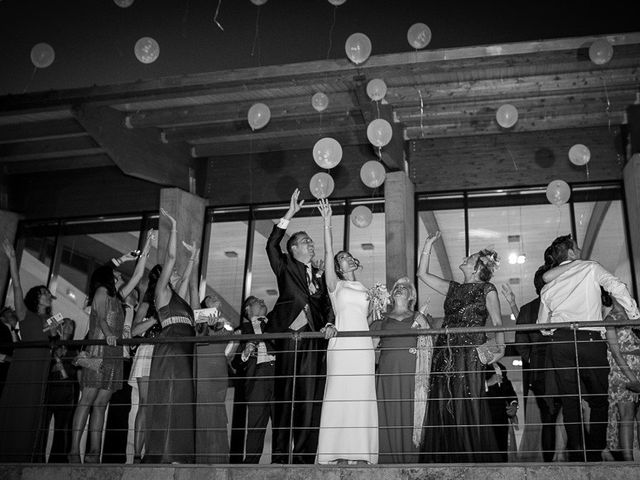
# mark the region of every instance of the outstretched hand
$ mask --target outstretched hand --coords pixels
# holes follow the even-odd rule
[[[176,224],[176,222],[175,218],[170,215],[164,208],[161,208],[160,211],[161,214],[167,217],[167,218],[170,222],[172,226],[172,228],[175,228]]]
[[[430,234],[429,234],[425,242],[424,249],[422,250],[425,250],[430,249],[435,242],[436,241],[440,238],[441,238],[441,232],[439,231],[434,232],[436,233]]]
[[[290,205],[288,210],[284,218],[290,220],[296,213],[300,211],[304,203],[304,200],[298,201],[300,193],[300,189],[296,188],[293,193],[290,200]]]
[[[326,199],[321,199],[319,200],[318,211],[319,209],[321,215],[325,221],[325,225],[330,224],[332,214],[332,210],[328,200]]]
[[[192,244],[186,243],[185,241],[181,241],[186,250],[190,252],[191,254],[191,258],[195,258],[199,252],[199,248],[197,248],[197,242],[194,240]]]
[[[13,246],[6,237],[2,242],[2,246],[4,251],[6,255],[9,259],[15,259],[15,250]]]

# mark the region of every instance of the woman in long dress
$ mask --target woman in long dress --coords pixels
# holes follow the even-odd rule
[[[415,463],[419,462],[419,450],[426,404],[432,352],[432,336],[411,336],[388,336],[380,338],[378,346],[380,353],[376,386],[378,403],[379,433],[379,464]],[[401,277],[394,285],[391,291],[391,308],[382,317],[371,324],[371,331],[392,331],[431,328],[426,317],[414,309],[417,295],[416,290],[408,277]]]
[[[148,394],[149,404],[144,463],[193,463],[195,450],[194,414],[195,410],[195,399],[193,375],[193,360],[194,344],[185,342],[155,344],[150,370]],[[162,328],[159,338],[195,337],[193,310],[190,304],[181,297],[174,289],[171,282],[176,258],[177,221],[162,208],[160,213],[169,220],[171,227],[168,245],[161,273],[155,288],[155,305]],[[193,253],[189,263],[193,263],[195,259]],[[185,272],[183,279],[189,275]]]
[[[52,357],[49,346],[40,347],[15,348],[0,402],[0,462],[44,462],[44,404],[47,381]],[[51,317],[52,295],[46,286],[42,285],[31,288],[23,298],[23,294],[14,247],[5,239],[3,243],[3,249],[8,258],[13,288],[15,310],[22,341],[38,341],[45,342],[56,332],[49,330],[49,334],[43,330],[47,325],[46,320]]]
[[[485,376],[485,367],[481,361],[476,348],[486,342],[487,336],[484,332],[472,333],[443,333],[436,338],[432,364],[428,406],[424,424],[425,428],[422,461],[427,462],[500,462],[496,440],[492,428],[491,415],[486,401]],[[464,275],[464,282],[447,281],[427,272],[432,245],[440,236],[440,231],[428,237],[422,252],[417,277],[431,288],[446,296],[444,305],[445,315],[442,328],[483,327],[487,324],[501,326],[500,306],[495,286],[489,282],[498,263],[496,251],[485,249],[465,258],[460,267]],[[495,336],[497,346],[488,363],[494,363],[504,356],[504,334],[498,331]]]
[[[147,237],[144,248],[138,259],[134,272],[130,280],[125,284],[120,273],[115,270],[112,262],[98,268],[91,276],[90,289],[87,300],[91,307],[89,322],[89,330],[87,338],[91,340],[105,340],[106,344],[93,344],[88,346],[86,351],[92,359],[100,359],[101,363],[98,369],[84,368],[80,378],[81,396],[73,416],[71,448],[68,459],[70,463],[81,463],[80,444],[86,424],[89,419],[89,445],[84,457],[84,463],[100,463],[104,421],[107,407],[113,393],[122,388],[123,372],[123,348],[116,345],[117,338],[121,338],[124,325],[124,313],[122,302],[133,290],[142,278],[151,243],[151,232]],[[119,261],[131,260],[136,257],[126,253]]]
[[[365,331],[369,328],[367,317],[369,304],[367,288],[355,279],[355,272],[360,264],[347,252],[339,252],[333,257],[331,226],[331,208],[327,200],[320,200],[319,209],[324,220],[325,262],[325,280],[335,314],[335,325],[329,325],[323,329],[326,337],[330,338],[327,353],[327,377],[321,415],[317,462],[321,464],[336,463],[363,463],[376,464],[378,459],[378,418],[375,388],[375,357],[372,339],[368,337],[335,337],[338,331]]]

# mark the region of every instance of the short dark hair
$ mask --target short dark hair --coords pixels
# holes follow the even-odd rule
[[[613,300],[610,294],[602,287],[600,287],[601,291],[601,300],[602,306],[607,307],[611,307],[613,304]]]
[[[293,246],[298,244],[299,237],[303,236],[304,235],[308,236],[308,234],[304,231],[299,231],[292,234],[287,241],[286,246],[287,251],[291,257],[292,256],[293,256],[292,252],[292,248]]]
[[[24,303],[27,309],[33,313],[37,313],[38,311],[39,300],[40,296],[44,290],[48,291],[47,286],[43,285],[38,285],[31,288],[26,294],[24,298]]]
[[[241,309],[241,316],[246,319],[250,319],[247,315],[247,308],[254,302],[259,300],[259,298],[255,296],[251,295],[251,296],[247,297],[243,303]]]
[[[570,233],[569,235],[560,236],[555,239],[550,246],[551,250],[551,255],[555,264],[557,265],[568,259],[568,251],[574,248],[574,242]]]
[[[338,256],[341,254],[345,253],[350,255],[353,259],[357,269],[361,268],[361,264],[359,260],[351,255],[348,251],[344,250],[341,250],[334,255],[334,270],[339,279],[344,280],[345,280],[345,278],[340,269],[339,266]]]

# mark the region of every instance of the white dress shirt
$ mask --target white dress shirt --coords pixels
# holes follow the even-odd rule
[[[541,300],[537,324],[571,322],[602,321],[601,286],[615,298],[625,310],[630,319],[640,318],[640,314],[636,302],[630,295],[625,284],[606,270],[596,261],[574,260],[569,269],[544,286],[541,292]],[[592,327],[584,330],[604,331],[604,327]]]

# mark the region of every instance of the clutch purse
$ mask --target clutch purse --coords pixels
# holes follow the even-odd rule
[[[476,347],[477,354],[481,363],[487,365],[494,357],[494,356],[500,352],[500,348],[494,339],[489,339],[484,343]]]
[[[101,370],[102,364],[102,359],[97,357],[93,357],[89,355],[86,351],[81,351],[75,358],[73,361],[73,364],[79,367],[93,370],[97,372]]]

